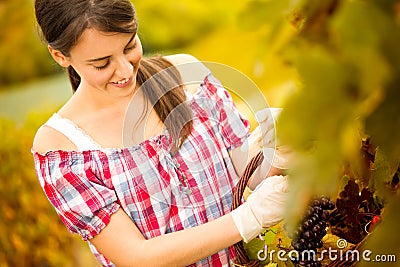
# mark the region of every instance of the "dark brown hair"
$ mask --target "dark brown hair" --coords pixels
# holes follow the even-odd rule
[[[192,128],[192,114],[190,109],[185,102],[186,98],[182,81],[179,71],[168,61],[160,56],[142,59],[137,76],[137,80],[152,106],[171,134],[174,142],[172,149],[174,153],[182,144],[183,142],[190,133]]]
[[[54,49],[59,51],[68,56],[72,48],[78,41],[85,29],[92,28],[105,32],[137,33],[137,22],[134,8],[130,0],[35,0],[35,11],[37,22],[40,28],[43,39]],[[171,63],[161,57],[142,58],[139,68],[137,78],[138,84],[143,86],[144,93],[171,134],[174,141],[174,151],[181,146],[186,137],[190,134],[192,127],[192,116],[191,111],[185,103],[186,99],[181,78],[178,71],[173,67]],[[81,79],[71,65],[67,70],[72,89],[76,91],[80,83]],[[150,78],[156,75],[155,80]]]

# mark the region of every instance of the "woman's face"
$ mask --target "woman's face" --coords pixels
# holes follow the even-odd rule
[[[71,49],[70,53],[69,62],[74,68],[81,78],[81,82],[80,87],[97,89],[111,94],[114,96],[125,96],[130,95],[135,91],[136,85],[136,77],[140,61],[143,53],[139,37],[135,34],[127,33],[108,33],[99,31],[95,29],[86,29],[83,33],[77,44]]]

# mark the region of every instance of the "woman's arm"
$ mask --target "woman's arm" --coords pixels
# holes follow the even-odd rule
[[[187,54],[175,54],[173,55],[164,56],[164,58],[174,65],[178,70],[181,76],[183,84],[184,84],[185,88],[188,93],[193,94],[198,90],[199,86],[204,80],[205,77],[209,74],[210,70],[200,61],[195,57],[191,55]]]
[[[123,210],[119,209],[116,213],[111,216],[111,221],[97,236],[90,240],[102,254],[118,266],[185,266],[198,261],[211,255],[241,240],[242,238],[230,214],[225,215],[211,222],[199,226],[184,230],[163,235],[146,240],[135,225]]]
[[[97,235],[90,240],[102,254],[119,266],[185,266],[207,257],[241,240],[248,242],[257,236],[266,228],[282,220],[287,198],[288,187],[287,178],[283,176],[272,176],[267,179],[248,197],[246,202],[241,205],[230,213],[210,222],[184,230],[162,235],[151,239],[145,240],[130,218],[120,209],[112,215],[109,224]]]
[[[254,131],[253,131],[245,143],[241,146],[234,149],[230,151],[230,155],[232,162],[239,177],[243,174],[246,167],[248,163],[261,149],[261,141],[260,132],[258,128]],[[257,185],[261,182],[267,177],[282,174],[282,170],[271,165],[271,162],[265,158],[261,164],[254,172],[250,180],[249,181],[248,185],[251,190],[254,190]]]

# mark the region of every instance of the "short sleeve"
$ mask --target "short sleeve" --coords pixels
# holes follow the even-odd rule
[[[115,192],[109,184],[108,186],[95,175],[92,169],[94,165],[90,151],[80,152],[75,152],[57,151],[42,155],[34,152],[34,160],[36,172],[40,183],[47,197],[66,226],[72,233],[77,233],[81,236],[83,240],[89,240],[98,234],[109,222],[112,214],[118,210],[119,206]]]
[[[200,86],[199,94],[203,94],[207,100],[202,103],[207,102],[207,106],[210,114],[216,121],[218,125],[220,133],[221,133],[224,141],[225,147],[230,150],[242,145],[249,135],[250,123],[238,110],[230,94],[216,78],[210,73],[205,77],[204,81]]]

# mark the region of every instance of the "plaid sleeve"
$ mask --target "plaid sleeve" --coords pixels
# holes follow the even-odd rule
[[[90,239],[95,236],[109,223],[111,215],[118,210],[119,206],[116,195],[113,189],[106,185],[96,176],[92,170],[93,163],[91,159],[90,151],[80,152],[74,152],[59,151],[55,152],[50,152],[44,156],[34,152],[34,159],[36,172],[40,183],[47,197],[66,226],[72,233],[78,233],[84,241]]]
[[[225,145],[228,149],[233,149],[243,144],[249,135],[250,123],[237,109],[235,104],[230,94],[223,86],[211,73],[205,79],[203,84],[201,86],[207,96],[211,101],[211,105],[208,106],[211,108],[211,115],[214,116],[218,123],[220,131],[223,137]]]

